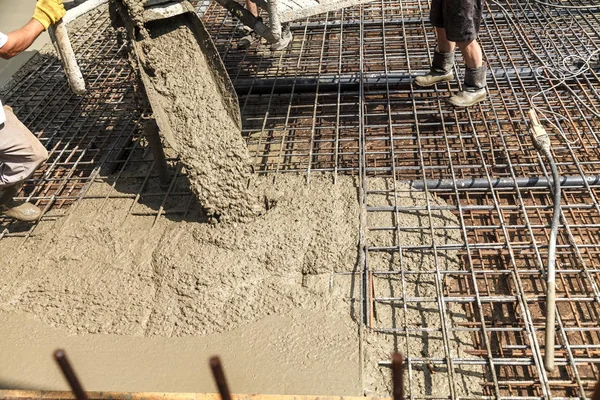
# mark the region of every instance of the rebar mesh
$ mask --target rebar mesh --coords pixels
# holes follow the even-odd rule
[[[408,354],[408,370],[448,374],[446,394],[458,396],[450,371],[465,365],[482,365],[486,382],[484,397],[585,397],[598,376],[598,216],[598,185],[571,187],[565,192],[558,255],[558,282],[557,371],[547,375],[542,364],[545,288],[544,277],[552,204],[550,188],[424,188],[430,197],[445,200],[420,207],[394,207],[406,189],[391,186],[385,190],[371,185],[373,177],[388,177],[403,181],[449,180],[536,177],[548,178],[548,169],[532,145],[525,120],[531,104],[564,116],[550,121],[562,128],[565,138],[552,131],[553,149],[562,175],[585,177],[598,174],[598,123],[592,112],[598,110],[598,61],[588,71],[551,90],[534,95],[553,86],[536,53],[552,67],[573,53],[584,58],[598,49],[598,9],[570,10],[514,2],[488,3],[480,39],[491,70],[488,101],[467,110],[449,108],[444,100],[460,87],[460,80],[431,89],[420,89],[410,85],[410,77],[427,69],[436,38],[427,22],[427,1],[380,1],[358,8],[344,10],[293,24],[294,41],[287,51],[272,55],[262,45],[250,52],[235,52],[235,23],[214,7],[205,16],[240,95],[249,145],[262,172],[323,171],[360,174],[363,179],[364,233],[362,237],[365,314],[365,324],[377,332],[424,337],[438,330],[446,337],[460,331],[469,332],[474,344],[467,359],[447,354],[410,355],[411,348],[395,349]],[[434,297],[403,297],[382,289],[377,280],[398,279],[404,285],[412,272],[403,271],[402,257],[427,253],[436,261],[430,272],[412,273],[434,276],[439,284]],[[400,317],[391,325],[381,325],[373,315],[383,307],[415,308],[424,303],[438,309],[441,322],[453,305],[465,310],[469,321],[457,326],[407,326]],[[431,217],[450,209],[458,222],[436,227],[426,223],[415,226],[398,225],[393,215],[411,212]],[[412,245],[401,240],[408,231],[461,237],[460,241]],[[462,269],[442,270],[438,264],[452,252],[459,252]],[[382,253],[394,261],[388,270],[368,263]],[[376,241],[378,231],[395,234],[394,246]],[[410,394],[416,398],[428,398],[410,381]],[[376,198],[383,194],[393,201],[386,205],[377,204]],[[388,214],[383,225],[375,214]]]
[[[427,0],[383,0],[292,23],[293,41],[288,49],[273,54],[264,43],[243,51],[237,50],[238,24],[215,4],[202,4],[204,20],[215,41],[239,94],[245,135],[258,172],[266,174],[327,172],[360,176],[363,220],[361,228],[361,297],[364,324],[373,331],[401,337],[441,334],[445,343],[455,333],[465,333],[471,338],[466,357],[442,352],[417,356],[407,348],[391,349],[407,353],[408,393],[413,398],[430,398],[432,394],[419,391],[413,379],[417,374],[445,374],[448,397],[460,398],[454,379],[464,365],[480,365],[483,390],[477,397],[544,398],[586,397],[596,380],[600,361],[600,203],[600,184],[591,178],[600,175],[598,59],[591,59],[588,71],[552,89],[547,68],[575,53],[584,58],[600,48],[600,9],[552,8],[533,1],[502,0],[486,4],[480,39],[490,68],[488,100],[468,109],[449,108],[445,99],[460,88],[460,79],[426,90],[410,85],[411,77],[428,69],[436,39],[427,19]],[[85,23],[72,27],[74,45],[91,93],[82,98],[71,96],[57,61],[51,55],[22,76],[4,98],[51,152],[50,161],[27,184],[25,193],[47,210],[45,218],[59,218],[77,199],[86,199],[86,187],[95,179],[106,179],[116,189],[104,198],[128,196],[132,199],[131,213],[185,215],[193,202],[180,167],[168,191],[161,190],[137,122],[131,74],[118,34],[110,28],[105,9],[91,12]],[[548,112],[551,122],[562,128],[564,135],[551,127],[552,149],[562,175],[584,178],[584,184],[565,186],[557,253],[557,370],[549,375],[543,369],[545,290],[544,272],[550,228],[552,192],[549,187],[493,186],[494,179],[549,178],[549,170],[532,146],[525,120],[531,103]],[[375,315],[388,306],[400,311],[425,305],[441,316],[439,326],[410,325],[398,317],[392,324],[381,324]],[[377,284],[378,280],[397,280],[400,286],[413,279],[413,274],[435,282],[434,296],[402,296]],[[423,205],[402,206],[399,199],[411,193],[402,182],[423,184],[428,201]],[[2,237],[35,235],[35,228],[0,220]],[[404,271],[402,259],[425,253],[431,270],[423,272]],[[402,242],[407,233],[454,239],[416,244]],[[426,223],[406,226],[397,222],[401,213],[420,214]],[[464,310],[466,322],[444,323],[448,310]],[[455,185],[459,180],[477,178],[490,182],[487,188]],[[444,269],[441,261],[457,254],[461,268]],[[449,211],[455,216],[442,226],[430,222]],[[374,183],[381,178],[401,182],[382,188]],[[368,262],[383,257],[390,259],[389,268]],[[430,186],[430,182],[449,179],[449,187]],[[590,2],[553,2],[568,5],[594,5]],[[394,243],[377,240],[385,232]],[[462,76],[460,56],[455,73]],[[127,185],[127,195],[117,188]]]

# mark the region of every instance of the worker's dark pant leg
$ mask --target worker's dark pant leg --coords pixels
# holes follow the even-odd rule
[[[447,39],[453,42],[465,42],[477,39],[480,27],[484,0],[431,0],[430,19],[433,26],[445,29],[446,33]]]
[[[48,156],[48,152],[40,142],[29,130],[26,126],[22,124],[14,114],[11,108],[5,106],[4,109],[6,116],[6,120],[4,124],[0,125],[0,189],[12,186],[21,182],[33,174],[37,167],[47,160]]]

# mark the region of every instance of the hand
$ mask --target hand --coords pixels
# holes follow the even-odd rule
[[[37,20],[43,26],[45,30],[50,26],[55,24],[66,15],[66,11],[62,2],[62,0],[38,0],[36,6],[35,13],[34,11],[33,19]]]

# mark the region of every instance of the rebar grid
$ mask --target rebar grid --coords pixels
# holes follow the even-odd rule
[[[431,393],[420,392],[411,378],[434,366],[434,373],[447,374],[448,397],[460,397],[453,376],[464,365],[481,365],[485,397],[553,398],[586,397],[598,376],[599,350],[599,221],[598,184],[568,188],[563,197],[562,224],[558,248],[557,372],[547,375],[542,364],[545,288],[544,278],[551,213],[551,192],[545,188],[464,188],[424,189],[431,200],[420,206],[400,207],[396,205],[406,186],[394,185],[386,190],[371,186],[374,177],[394,177],[400,181],[483,178],[490,181],[497,178],[548,177],[548,170],[532,145],[526,123],[528,109],[533,105],[564,117],[547,116],[564,131],[564,138],[552,128],[553,151],[562,174],[585,177],[599,173],[598,106],[598,63],[593,60],[588,71],[553,89],[549,69],[543,67],[536,54],[552,66],[573,54],[585,57],[598,49],[600,10],[553,9],[530,2],[529,6],[514,1],[488,2],[480,39],[490,68],[489,100],[468,110],[448,108],[444,98],[460,88],[460,81],[425,90],[409,85],[411,76],[427,70],[435,39],[427,20],[427,1],[380,1],[353,9],[348,9],[293,24],[294,41],[288,50],[274,55],[261,46],[247,52],[235,51],[236,24],[216,8],[209,8],[205,17],[241,97],[245,132],[256,162],[262,172],[303,171],[353,172],[363,178],[364,231],[362,237],[364,321],[374,331],[406,337],[441,332],[446,347],[437,354],[415,355],[410,348],[395,349],[406,353],[410,396],[426,399]],[[384,307],[412,309],[424,303],[437,307],[441,323],[435,327],[414,326],[400,320],[392,326],[379,324],[375,314]],[[376,280],[399,279],[404,286],[411,275],[436,277],[436,295],[427,298],[392,295],[379,287]],[[462,239],[454,242],[410,244],[401,242],[405,233],[417,231],[432,237],[456,232]],[[425,252],[434,259],[430,272],[405,271],[402,259]],[[448,343],[457,332],[468,332],[473,341],[468,357],[453,356]],[[419,212],[429,216],[422,225],[404,226],[395,222],[378,225],[376,214],[389,214],[388,221],[397,221],[400,214]],[[444,316],[457,307],[466,310],[470,321],[454,326],[446,325]],[[395,261],[389,271],[370,267],[369,261],[383,253]],[[457,220],[440,227],[431,223],[433,215],[450,210]],[[458,251],[462,268],[442,269],[441,261]],[[394,246],[371,239],[383,231],[395,235]],[[385,193],[395,200],[383,206],[372,199]],[[444,199],[442,206],[432,199]],[[459,62],[455,73],[462,74]]]
[[[263,44],[242,52],[236,49],[237,23],[213,3],[202,2],[204,22],[214,38],[240,96],[244,131],[257,171],[275,176],[281,172],[351,174],[360,175],[363,214],[361,232],[361,299],[364,323],[373,331],[400,338],[441,335],[444,346],[437,354],[414,354],[409,347],[394,349],[406,353],[407,394],[413,398],[431,398],[431,394],[417,388],[415,376],[431,374],[447,376],[444,390],[450,398],[462,397],[457,386],[463,366],[478,365],[482,391],[469,397],[555,398],[586,397],[596,380],[600,358],[600,236],[599,181],[565,188],[557,253],[557,372],[547,375],[540,359],[544,344],[544,276],[551,215],[551,191],[546,188],[432,188],[425,185],[426,203],[402,207],[397,199],[411,192],[400,182],[381,189],[375,178],[403,181],[486,179],[533,177],[549,178],[548,170],[532,146],[525,122],[531,103],[565,117],[548,116],[565,131],[565,138],[551,127],[552,148],[562,176],[600,176],[599,121],[595,114],[600,106],[598,73],[600,66],[592,61],[590,70],[561,86],[534,96],[552,85],[534,52],[551,62],[572,53],[584,56],[599,48],[600,9],[556,9],[516,0],[487,1],[480,40],[490,67],[488,100],[468,110],[451,109],[444,100],[461,87],[459,80],[427,90],[410,85],[411,77],[428,69],[435,39],[427,20],[427,0],[383,0],[301,21],[292,24],[294,40],[288,49],[274,54]],[[160,190],[148,148],[141,138],[134,98],[131,72],[116,32],[110,28],[106,9],[99,9],[70,30],[91,93],[81,98],[71,96],[57,60],[50,56],[21,77],[4,98],[51,152],[49,163],[27,182],[25,193],[47,210],[44,218],[59,218],[76,200],[131,198],[130,215],[188,215],[194,202],[181,166],[171,157],[173,179],[168,190]],[[439,326],[420,326],[398,318],[394,324],[381,324],[375,314],[389,307],[404,313],[425,304],[439,314]],[[435,295],[420,297],[382,290],[377,281],[397,280],[403,288],[415,276],[435,281]],[[36,228],[1,220],[1,237],[28,237]],[[450,337],[465,332],[472,340],[465,344],[466,356],[451,354]],[[405,270],[403,260],[426,254],[430,269],[418,272]],[[405,236],[417,232],[428,238],[446,236],[454,239],[442,242],[404,243]],[[96,178],[111,183],[111,190],[97,194],[85,191]],[[422,214],[424,223],[411,226],[398,224],[400,214]],[[459,323],[447,322],[445,316],[460,308],[468,319]],[[382,256],[392,260],[390,268],[374,267],[370,261]],[[457,256],[460,265],[443,269],[443,260]],[[455,216],[440,226],[434,221],[447,211]],[[394,242],[378,241],[381,234],[390,234]],[[461,75],[460,56],[455,73]],[[377,202],[381,195],[392,201]],[[574,0],[563,4],[585,4]]]
[[[49,160],[26,183],[22,195],[45,210],[47,218],[52,218],[53,211],[60,210],[74,203],[106,164],[118,163],[122,154],[129,146],[136,129],[135,121],[137,117],[134,105],[131,72],[123,52],[125,47],[114,35],[105,12],[95,11],[83,20],[71,26],[73,46],[77,54],[89,88],[89,93],[82,97],[74,96],[69,89],[60,64],[53,53],[48,53],[47,48],[16,75],[15,82],[4,89],[3,100],[12,107],[23,122],[38,136],[50,153]],[[0,237],[29,236],[35,227],[0,219]]]
[[[134,91],[134,79],[128,59],[124,36],[111,27],[107,7],[103,6],[69,25],[71,40],[88,87],[88,93],[80,97],[73,95],[69,89],[61,65],[48,46],[21,70],[3,91],[3,98],[32,132],[38,136],[49,152],[49,160],[27,181],[20,195],[44,209],[43,221],[59,219],[68,214],[72,205],[83,199],[103,200],[97,212],[102,213],[104,204],[115,198],[131,198],[130,215],[154,215],[157,219],[166,214],[187,215],[193,202],[187,179],[173,157],[169,159],[173,172],[168,191],[160,188],[149,148],[143,137]],[[0,238],[28,238],[35,233],[36,224],[24,224],[0,218]],[[87,193],[94,180],[109,182],[111,190],[100,193]]]

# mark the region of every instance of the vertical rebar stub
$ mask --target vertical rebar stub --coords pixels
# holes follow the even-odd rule
[[[231,395],[221,362],[219,357],[217,356],[211,358],[209,363],[219,392],[222,400],[231,400]]]
[[[69,384],[77,400],[88,400],[88,398],[68,359],[64,350],[59,349],[54,352],[54,359],[58,364],[62,371],[65,378]]]

